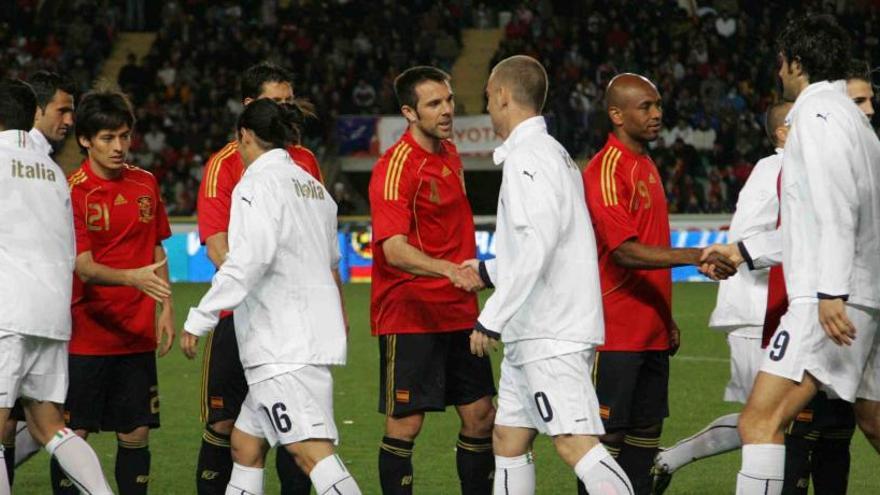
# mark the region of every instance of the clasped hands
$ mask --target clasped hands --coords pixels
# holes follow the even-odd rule
[[[736,274],[737,268],[744,260],[739,248],[736,244],[714,244],[703,249],[699,260],[698,271],[713,280],[724,280]]]
[[[470,292],[477,292],[487,287],[479,275],[479,261],[475,259],[469,259],[456,266],[452,264],[445,275],[456,288]]]

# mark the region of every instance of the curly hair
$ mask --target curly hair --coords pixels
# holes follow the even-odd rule
[[[812,82],[845,79],[851,61],[851,40],[849,35],[836,21],[832,15],[812,15],[793,20],[783,30],[777,39],[777,47],[780,54],[790,63],[797,61]]]

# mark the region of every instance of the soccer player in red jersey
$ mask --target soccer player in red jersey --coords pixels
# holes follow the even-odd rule
[[[201,495],[224,495],[232,470],[232,459],[230,453],[230,434],[248,390],[236,342],[232,313],[224,312],[216,329],[209,337],[203,363],[203,390],[201,414],[205,427],[202,439],[196,475],[197,492]],[[205,245],[209,259],[218,267],[224,262],[229,248],[227,235],[231,206],[231,193],[245,171],[237,141],[233,140],[209,158],[206,164],[198,196],[198,223],[200,238]],[[247,69],[242,76],[241,87],[244,105],[263,97],[289,106],[303,117],[314,116],[310,105],[294,98],[292,75],[285,69],[269,63],[261,63]],[[303,473],[285,449],[277,449],[276,464],[283,494],[308,494],[311,487],[309,477]],[[298,143],[287,148],[294,162],[318,180],[322,180],[320,169],[313,153]]]
[[[146,494],[150,475],[149,429],[159,427],[159,400],[155,352],[162,356],[170,349],[174,337],[173,312],[165,253],[160,243],[171,234],[169,225],[157,182],[152,174],[125,162],[134,123],[134,115],[129,101],[121,92],[97,91],[85,95],[76,111],[76,138],[88,157],[69,178],[77,249],[72,307],[73,331],[69,347],[70,382],[65,407],[69,427],[85,438],[90,432],[115,431],[117,436],[116,481],[121,494]],[[53,489],[56,494],[77,492],[53,462]],[[157,319],[156,302],[162,305]]]
[[[413,490],[412,450],[427,411],[443,411],[449,405],[455,405],[462,422],[457,448],[457,466],[463,494],[491,494],[494,465],[491,437],[495,409],[490,398],[496,394],[489,357],[477,357],[470,353],[469,336],[478,315],[477,297],[470,292],[484,287],[476,271],[458,265],[476,256],[473,216],[466,195],[462,163],[451,141],[454,105],[449,75],[434,67],[412,67],[395,79],[395,92],[409,126],[401,139],[384,153],[373,169],[369,189],[373,228],[373,259],[371,306],[371,332],[379,337],[380,359],[380,387],[379,412],[385,414],[385,433],[379,452],[380,483],[384,494],[410,494]]]
[[[659,136],[662,113],[661,98],[653,83],[638,74],[621,74],[612,79],[607,88],[606,105],[613,129],[604,148],[590,161],[583,174],[588,205],[597,239],[605,321],[605,345],[599,348],[593,375],[606,432],[603,441],[627,473],[637,494],[650,494],[652,484],[651,469],[659,443],[664,418],[668,415],[668,396],[669,356],[678,349],[680,331],[673,321],[671,309],[671,266],[700,265],[701,249],[670,247],[669,217],[661,177],[647,152],[647,144]],[[720,264],[719,276],[725,277],[735,273],[736,267],[717,254],[710,262]]]

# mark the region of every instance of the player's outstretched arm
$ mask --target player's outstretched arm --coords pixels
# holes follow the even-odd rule
[[[627,240],[620,244],[612,253],[612,257],[616,264],[625,268],[634,269],[663,269],[678,266],[692,265],[700,266],[702,253],[701,249],[691,248],[676,248],[646,245],[634,240]],[[706,261],[715,266],[717,278],[724,279],[736,273],[736,265],[724,256],[712,255]]]
[[[212,235],[205,240],[206,252],[207,256],[215,266],[215,268],[219,268],[225,260],[229,249],[227,232],[219,232]]]
[[[171,287],[167,280],[157,274],[158,270],[167,263],[166,259],[151,264],[143,267],[132,269],[116,269],[94,261],[91,251],[85,251],[76,256],[75,268],[76,274],[86,284],[117,286],[129,286],[137,288],[153,299],[160,303],[171,296]]]
[[[460,289],[468,291],[476,291],[484,288],[482,281],[476,272],[471,269],[446,260],[432,258],[408,243],[406,235],[394,235],[382,242],[382,249],[388,263],[395,268],[415,275],[449,279],[454,286]]]
[[[175,336],[173,299],[170,297],[161,300],[161,310],[157,318],[156,327],[156,338],[160,357],[166,355],[172,347]],[[154,262],[166,262],[158,268],[157,273],[164,281],[170,285],[170,281],[169,272],[166,260],[167,256],[161,245],[157,245],[154,249]]]

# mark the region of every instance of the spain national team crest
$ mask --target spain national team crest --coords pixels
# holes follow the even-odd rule
[[[152,196],[141,196],[137,198],[138,210],[138,215],[139,221],[144,223],[148,223],[152,221],[154,217],[154,204]]]

